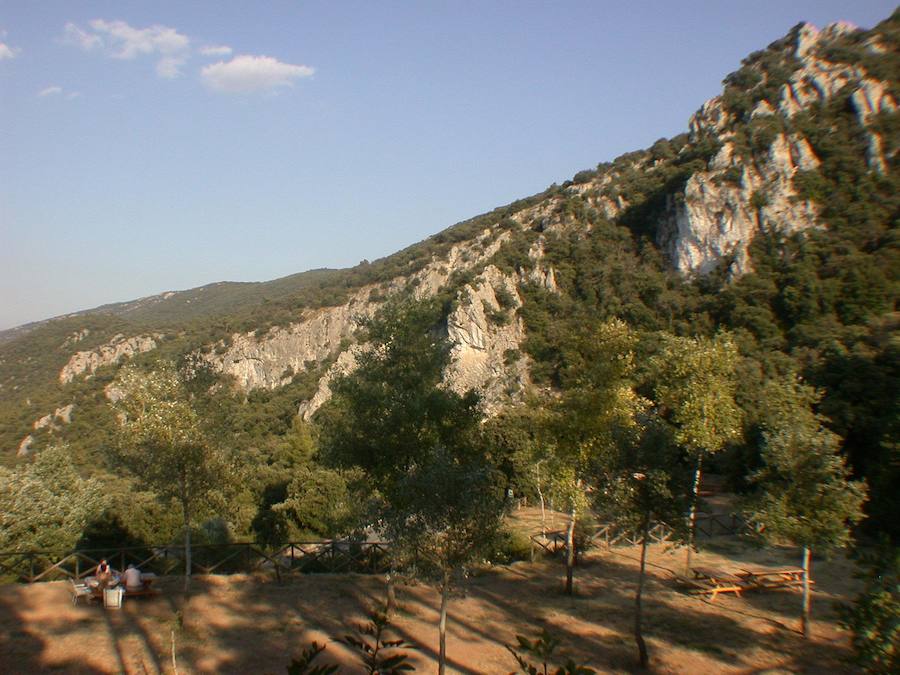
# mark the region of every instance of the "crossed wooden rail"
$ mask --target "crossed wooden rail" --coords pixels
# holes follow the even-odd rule
[[[748,531],[749,527],[748,523],[735,514],[698,514],[695,526],[697,535],[708,537],[739,534]],[[612,524],[602,524],[586,537],[586,543],[597,545],[601,543],[608,548],[619,546],[630,546],[640,544],[640,536],[636,533],[621,529]],[[539,534],[531,535],[532,559],[539,550],[548,555],[554,555],[566,551],[566,532],[562,530],[555,530]],[[672,529],[664,523],[655,523],[648,532],[650,543],[662,543],[672,540]],[[579,547],[584,545],[575,540],[576,558]]]
[[[239,543],[192,546],[191,574],[205,574],[239,572],[271,572],[279,576],[284,572],[339,572],[382,573],[388,570],[387,554],[390,546],[384,542],[363,542],[340,540],[291,542],[267,548],[255,543]],[[106,558],[113,568],[124,570],[130,563],[145,571],[153,571],[160,575],[181,574],[184,569],[184,547],[175,545],[159,546],[126,547],[56,552],[50,551],[0,552],[0,578],[29,583],[59,579],[79,580],[93,573],[100,559]]]

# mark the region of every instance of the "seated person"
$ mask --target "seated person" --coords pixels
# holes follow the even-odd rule
[[[106,559],[102,559],[96,569],[95,575],[101,588],[105,588],[109,586],[113,585],[115,579],[114,575],[114,571],[108,563]]]
[[[143,583],[140,570],[136,568],[133,564],[129,564],[124,574],[125,585],[127,591],[135,591],[143,589]]]

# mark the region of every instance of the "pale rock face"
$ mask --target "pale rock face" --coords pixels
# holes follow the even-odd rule
[[[54,417],[50,413],[40,418],[33,423],[33,430],[39,430],[50,426]]]
[[[64,341],[63,346],[66,347],[81,341],[90,334],[90,329],[85,328],[72,334]]]
[[[370,292],[377,289],[390,294],[404,288],[410,283],[414,285],[414,296],[418,299],[431,297],[444,286],[454,271],[477,265],[494,255],[509,235],[505,233],[491,241],[491,230],[486,230],[474,241],[452,246],[444,258],[434,260],[412,276],[409,282],[400,277],[387,284],[387,289],[377,286],[368,286],[355,293],[347,303],[341,306],[325,308],[306,313],[302,320],[282,328],[275,328],[259,338],[253,333],[234,335],[230,346],[221,354],[213,353],[196,356],[206,362],[213,371],[232,375],[239,386],[247,391],[256,388],[275,388],[291,382],[290,369],[297,373],[305,370],[307,362],[322,362],[337,355],[339,364],[347,350],[341,352],[342,342],[354,339],[359,317],[371,317],[383,303],[369,301]],[[319,402],[315,408],[330,397],[330,390],[325,393],[321,389],[314,399]],[[322,382],[327,387],[327,375]]]
[[[115,403],[122,399],[124,395],[124,391],[113,382],[110,382],[104,389],[104,395],[111,403]]]
[[[723,107],[720,96],[706,102],[691,119],[690,129],[693,136],[712,134],[724,143],[710,163],[707,171],[695,173],[686,182],[683,199],[670,199],[667,215],[658,229],[658,240],[679,272],[703,274],[713,269],[723,255],[735,255],[734,273],[741,274],[750,270],[747,246],[761,226],[776,227],[788,232],[819,226],[816,204],[798,197],[793,187],[793,178],[797,171],[807,171],[817,168],[820,163],[808,141],[803,136],[778,134],[771,144],[765,161],[743,161],[735,157],[730,115]],[[816,56],[820,44],[855,29],[851,24],[831,24],[821,31],[806,23],[797,30],[794,53],[803,63],[781,90],[776,111],[787,117],[792,117],[808,106],[824,102],[848,85],[856,86],[852,99],[860,124],[866,125],[873,114],[896,110],[897,104],[882,83],[867,78],[861,69],[822,60]],[[869,131],[868,165],[875,171],[887,171],[879,134]],[[760,101],[750,114],[754,119],[777,113],[767,101]],[[732,167],[741,168],[739,185],[723,180],[723,172]],[[750,203],[756,193],[765,197],[763,204],[757,207]]]
[[[723,256],[735,254],[735,272],[740,274],[749,270],[747,245],[761,224],[774,225],[786,231],[804,229],[816,225],[817,210],[812,202],[798,198],[793,187],[793,177],[797,171],[815,168],[819,163],[805,139],[789,139],[779,133],[769,148],[768,161],[760,164],[743,163],[740,184],[735,186],[721,179],[721,171],[737,164],[731,143],[725,143],[711,163],[713,170],[692,174],[685,187],[683,200],[670,203],[668,219],[661,225],[659,240],[677,269],[683,272],[704,274],[712,270]],[[752,204],[752,197],[758,191],[766,195],[767,203],[757,209]]]
[[[328,370],[319,382],[319,386],[313,397],[308,401],[301,402],[298,413],[304,421],[308,421],[319,408],[331,398],[332,394],[330,383],[336,378],[351,372],[356,368],[359,346],[355,346],[341,353],[336,361]]]
[[[522,304],[517,292],[516,278],[503,275],[497,268],[489,265],[472,286],[467,286],[462,292],[459,305],[448,318],[448,335],[452,344],[451,359],[445,378],[451,388],[459,393],[474,389],[481,394],[489,415],[493,402],[501,400],[512,390],[521,391],[528,380],[526,359],[519,358],[514,364],[505,364],[508,350],[518,350],[525,337],[524,324],[514,311]],[[498,291],[513,299],[513,306],[503,309],[498,300]],[[506,314],[505,323],[499,323],[488,316],[488,311]]]
[[[21,441],[18,447],[17,452],[17,457],[25,457],[33,452],[32,446],[34,441],[33,437],[29,434]]]
[[[137,354],[149,351],[157,347],[157,341],[162,335],[144,335],[125,338],[123,334],[118,334],[105,344],[94,350],[77,352],[61,370],[59,376],[60,383],[66,384],[82,373],[88,372],[88,376],[92,375],[97,369],[104,366],[116,364]]]
[[[327,359],[337,350],[344,339],[350,339],[357,327],[357,317],[374,312],[376,305],[366,303],[369,291],[358,293],[346,305],[318,310],[310,313],[304,321],[284,328],[274,328],[258,339],[253,332],[233,336],[231,345],[223,355],[211,354],[204,356],[214,370],[233,376],[237,384],[244,389],[263,388],[274,388],[289,383],[292,376],[285,371],[303,372],[308,362],[319,362]]]
[[[74,409],[74,404],[69,404],[67,405],[56,409],[54,413],[54,417],[59,420],[64,424],[71,424],[71,415]]]
[[[496,267],[488,266],[475,282],[463,289],[458,308],[448,317],[448,336],[452,344],[451,359],[444,378],[450,389],[461,393],[473,388],[482,394],[486,411],[489,415],[498,402],[513,389],[521,391],[528,381],[527,363],[523,357],[507,367],[505,363],[507,350],[517,350],[525,336],[524,326],[514,310],[522,304],[516,289],[516,278],[503,275]],[[366,345],[356,345],[341,354],[320,382],[316,395],[300,405],[298,413],[307,421],[331,396],[330,382],[337,376],[349,373],[356,367],[357,355]],[[514,305],[506,310],[509,321],[502,326],[488,319],[486,307],[493,311],[501,311],[496,292],[502,288],[514,301]]]
[[[519,273],[521,281],[534,283],[553,293],[559,293],[554,270],[552,266],[544,266],[542,262],[545,253],[544,246],[544,239],[542,235],[531,247],[528,252],[528,256],[533,261],[533,266],[531,270],[527,272],[523,270]]]
[[[70,404],[56,409],[54,413],[45,415],[33,423],[33,427],[35,431],[46,428],[54,430],[59,428],[57,422],[65,425],[71,423],[71,415],[74,408],[74,404]]]

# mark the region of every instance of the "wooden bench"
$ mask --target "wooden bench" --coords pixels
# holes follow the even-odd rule
[[[676,584],[683,588],[691,595],[700,595],[709,596],[711,601],[715,601],[716,597],[721,593],[733,593],[740,597],[741,594],[747,587],[741,584],[703,578],[697,578],[691,579],[679,576],[675,577]]]
[[[743,591],[747,590],[749,584],[742,578],[729,572],[717,569],[696,567],[692,569],[694,576],[693,582],[695,590],[689,591],[698,594],[709,595],[712,602],[721,593],[733,593],[739,597]]]
[[[795,588],[803,586],[803,570],[796,568],[785,568],[787,569],[769,570],[742,570],[739,576],[745,580],[752,588],[767,589]],[[809,579],[809,586],[814,585],[814,581]]]

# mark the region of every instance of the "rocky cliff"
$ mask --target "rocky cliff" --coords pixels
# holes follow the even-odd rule
[[[96,349],[76,352],[62,369],[59,374],[59,383],[66,384],[72,381],[75,377],[87,373],[89,377],[98,369],[104,366],[115,365],[137,354],[146,352],[156,348],[161,335],[139,335],[127,338],[122,334],[117,334],[110,340]]]
[[[830,61],[828,55],[835,42],[858,30],[847,23],[835,23],[820,31],[806,22],[796,27],[786,38],[770,45],[765,56],[777,59],[783,79],[785,69],[791,74],[779,85],[771,68],[766,69],[761,59],[748,59],[741,77],[758,80],[747,94],[769,95],[773,100],[759,97],[746,119],[728,103],[728,92],[705,103],[689,122],[691,140],[712,139],[721,146],[705,171],[697,171],[687,180],[683,194],[671,199],[666,217],[660,224],[658,240],[675,267],[684,272],[709,272],[724,255],[735,255],[735,273],[748,271],[747,246],[760,227],[770,226],[793,232],[818,225],[816,204],[798,194],[793,179],[800,172],[818,169],[819,159],[801,131],[791,130],[791,120],[803,112],[822,107],[840,92],[852,89],[851,97],[860,126],[865,129],[868,142],[867,162],[874,171],[886,172],[882,137],[869,125],[876,114],[896,111],[897,103],[886,83],[875,79],[861,66]],[[872,40],[866,48],[876,53],[897,47]],[[747,148],[748,136],[755,147]]]

